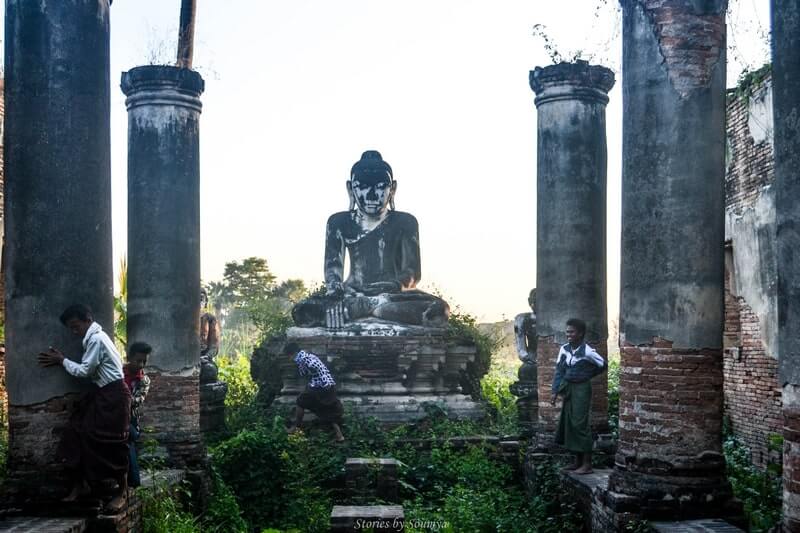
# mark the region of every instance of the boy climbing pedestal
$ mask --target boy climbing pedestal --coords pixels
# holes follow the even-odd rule
[[[591,379],[605,370],[607,363],[594,349],[584,342],[586,322],[573,318],[567,321],[566,335],[568,342],[561,347],[557,358],[552,390],[553,394],[551,402],[554,406],[558,395],[562,396],[563,402],[556,434],[556,443],[562,445],[568,450],[576,454],[575,462],[564,470],[574,470],[576,474],[587,474],[592,472],[592,467],[591,398],[592,394]]]
[[[301,350],[297,343],[288,343],[284,349],[284,355],[291,356],[298,369],[299,374],[309,379],[306,389],[298,396],[296,403],[294,424],[288,429],[290,433],[298,430],[303,420],[305,409],[312,411],[322,422],[330,423],[335,433],[336,442],[344,442],[344,437],[340,428],[343,412],[343,407],[336,394],[335,387],[336,383],[327,367],[315,354]]]

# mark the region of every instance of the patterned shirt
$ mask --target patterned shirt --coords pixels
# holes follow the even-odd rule
[[[309,385],[310,388],[328,388],[334,386],[335,382],[330,372],[323,362],[315,354],[301,350],[295,356],[294,361],[297,365],[300,376],[310,376]]]
[[[137,425],[140,419],[143,404],[149,391],[150,383],[150,379],[142,370],[134,375],[130,373],[129,369],[126,365],[123,369],[125,376],[125,382],[129,389],[132,397],[131,408],[131,421]]]

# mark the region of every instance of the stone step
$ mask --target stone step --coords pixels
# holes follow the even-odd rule
[[[395,503],[399,501],[399,491],[398,478],[400,462],[392,458],[347,458],[345,465],[345,477],[346,485],[351,500],[361,503],[377,500]]]
[[[334,506],[331,515],[331,533],[351,533],[369,531],[375,533],[404,532],[404,516],[403,507],[398,505],[375,505],[373,506]]]
[[[7,517],[0,520],[0,532],[4,533],[8,532],[19,533],[82,533],[86,531],[88,523],[86,519],[78,518],[55,518],[33,517]]]
[[[743,530],[723,520],[717,519],[667,522],[654,522],[650,524],[651,528],[655,531],[661,533],[745,533]]]

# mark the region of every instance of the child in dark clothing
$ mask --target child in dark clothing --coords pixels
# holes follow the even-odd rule
[[[136,342],[131,345],[128,351],[128,361],[123,368],[124,374],[124,380],[130,391],[132,397],[129,438],[129,469],[128,482],[130,486],[137,487],[141,485],[141,479],[136,446],[136,442],[141,432],[140,423],[141,410],[150,386],[150,380],[144,371],[148,357],[152,350],[151,346],[142,342]]]

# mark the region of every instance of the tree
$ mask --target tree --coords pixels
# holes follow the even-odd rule
[[[234,261],[226,263],[223,278],[223,282],[227,290],[227,294],[233,302],[234,307],[247,310],[264,302],[271,297],[275,288],[275,277],[269,269],[266,259],[255,257],[249,257],[240,262]]]

